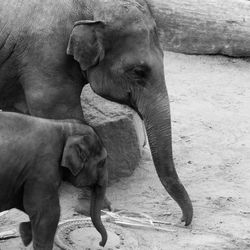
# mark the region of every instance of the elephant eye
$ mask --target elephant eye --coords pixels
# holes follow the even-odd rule
[[[137,76],[141,78],[145,78],[146,74],[146,73],[143,69],[139,68],[135,68],[133,71],[133,73]]]
[[[139,65],[134,65],[127,68],[126,72],[129,78],[130,79],[138,84],[142,86],[145,86],[146,84],[146,80],[150,72],[150,68],[146,65],[143,64]]]
[[[97,168],[103,168],[105,163],[105,159],[103,160],[102,160],[97,164]]]
[[[142,78],[146,78],[149,73],[150,70],[148,66],[144,65],[138,65],[140,66],[136,66],[133,68],[133,72],[134,76],[141,79]]]

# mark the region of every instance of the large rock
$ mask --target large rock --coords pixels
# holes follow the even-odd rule
[[[142,148],[146,141],[145,136],[143,123],[135,111],[124,105],[109,101],[95,94],[92,90],[89,84],[83,88],[81,96],[81,103],[85,120],[90,126],[94,127],[101,138],[108,152],[108,157],[106,163],[109,169],[109,180],[111,183],[120,178],[130,176],[138,165],[140,161],[142,152]]]
[[[250,57],[250,1],[244,0],[186,0],[147,0],[150,5],[157,24],[163,48],[166,50],[191,54],[221,54],[231,56]]]

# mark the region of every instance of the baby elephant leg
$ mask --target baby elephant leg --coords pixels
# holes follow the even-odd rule
[[[24,208],[25,212],[29,215],[31,226],[32,233],[33,245],[34,250],[52,250],[53,246],[54,238],[59,220],[60,214],[60,210],[58,192],[57,187],[51,184],[45,182],[39,183],[39,181],[33,181],[26,184],[24,188]]]
[[[29,222],[21,222],[19,226],[19,230],[22,241],[25,246],[27,246],[31,243],[32,239],[32,234],[31,223]]]
[[[59,209],[55,207],[48,204],[50,211],[42,211],[42,213],[39,213],[31,217],[31,222],[33,233],[33,246],[34,250],[52,250],[53,248],[54,238],[56,231],[59,219],[60,214]]]

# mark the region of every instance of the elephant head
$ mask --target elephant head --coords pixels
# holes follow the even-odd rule
[[[76,22],[72,31],[68,44],[67,53],[75,58],[79,63],[82,70],[87,77],[93,90],[98,94],[108,99],[131,106],[140,116],[144,121],[155,166],[160,180],[168,192],[181,208],[183,213],[183,219],[186,225],[190,224],[193,216],[193,210],[191,202],[187,192],[179,179],[174,165],[172,153],[171,125],[169,101],[164,77],[163,54],[158,37],[156,24],[148,4],[143,0],[107,0],[99,3],[99,7],[94,9],[93,20]]]
[[[99,138],[94,132],[90,134],[82,135],[75,135],[69,136],[66,142],[63,153],[62,157],[61,166],[66,168],[65,179],[71,182],[74,186],[79,187],[90,187],[92,191],[91,203],[90,212],[91,219],[94,225],[101,235],[103,240],[100,243],[101,247],[105,245],[107,240],[107,233],[101,221],[101,212],[102,204],[104,200],[108,178],[108,173],[107,168],[105,165],[105,161],[107,157],[107,153],[101,142]]]

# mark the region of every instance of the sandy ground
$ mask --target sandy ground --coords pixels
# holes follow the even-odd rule
[[[171,232],[160,232],[151,230],[131,229],[120,229],[129,231],[131,236],[136,242],[135,246],[124,245],[120,249],[158,250],[199,249],[250,249],[250,111],[250,63],[245,61],[216,56],[194,56],[178,54],[168,52],[165,56],[165,64],[167,84],[170,98],[172,115],[174,156],[177,170],[182,181],[190,194],[194,207],[194,217],[192,225],[185,229],[180,222],[181,212],[177,205],[168,195],[161,185],[156,174],[149,151],[145,148],[141,165],[130,178],[123,179],[108,189],[108,196],[115,208],[126,209],[130,211],[146,213],[156,219],[168,221],[174,224],[167,227]],[[64,185],[61,202],[62,208],[62,219],[72,217],[73,211],[72,207],[76,197],[72,193],[72,186]],[[0,232],[5,229],[16,228],[17,223],[24,220],[25,216],[13,209],[7,215],[0,217]],[[25,249],[20,242],[20,238],[0,241],[0,250]]]

